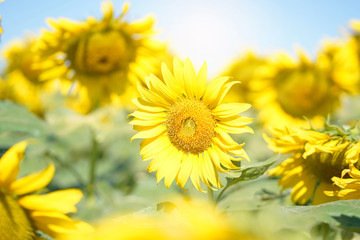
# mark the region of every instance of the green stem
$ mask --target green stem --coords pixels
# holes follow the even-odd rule
[[[98,147],[98,143],[96,139],[95,133],[93,132],[92,142],[93,144],[91,157],[90,166],[89,176],[88,191],[89,197],[92,197],[94,193],[95,185],[95,181],[96,175],[95,170],[96,172],[96,167],[97,161],[99,157]]]
[[[214,204],[214,196],[213,191],[209,186],[207,190],[208,194],[208,197],[210,204]]]
[[[77,180],[79,184],[83,187],[87,186],[86,185],[85,182],[82,177],[80,173],[74,168],[69,164],[63,161],[57,156],[48,151],[47,151],[45,155],[49,157],[59,164],[61,166],[69,170]]]
[[[221,199],[221,198],[225,191],[228,187],[228,185],[224,187],[218,196],[215,202],[215,204],[219,204],[218,203]]]

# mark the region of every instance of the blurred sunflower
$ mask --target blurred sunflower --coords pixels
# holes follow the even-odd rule
[[[255,104],[259,111],[259,117],[268,127],[301,126],[306,123],[304,117],[309,118],[315,126],[320,126],[322,121],[322,117],[334,111],[340,103],[340,96],[342,89],[318,66],[318,62],[313,64],[302,52],[299,52],[299,62],[294,62],[290,57],[285,54],[279,54],[275,60],[269,63],[266,70],[264,70],[258,80],[260,85],[264,87]]]
[[[341,189],[336,192],[325,192],[326,195],[332,196],[336,196],[343,200],[356,199],[360,199],[360,171],[356,168],[354,164],[350,164],[349,169],[345,169],[342,174],[342,177],[333,177],[332,179],[335,185],[341,188]],[[343,177],[347,174],[350,176],[346,178]]]
[[[357,162],[359,158],[353,159],[353,148],[356,144],[358,137],[354,136],[352,129],[346,130],[334,125],[329,125],[325,122],[325,127],[319,130],[309,129],[294,128],[274,129],[274,137],[270,138],[264,134],[265,139],[269,144],[269,148],[276,152],[293,155],[287,159],[280,165],[269,171],[269,174],[273,176],[281,176],[279,183],[284,189],[288,188],[292,188],[291,197],[293,202],[299,204],[305,204],[311,201],[312,204],[319,204],[340,199],[335,193],[339,190],[339,186],[333,186],[332,177],[340,177],[343,170],[348,168],[349,162]],[[324,191],[334,193],[325,195]]]
[[[81,113],[85,113],[89,111],[89,106],[90,104],[85,89],[78,86],[72,86],[72,84],[69,80],[61,79],[56,79],[46,82],[41,81],[40,78],[42,71],[35,66],[38,64],[37,58],[32,50],[37,40],[34,38],[27,38],[22,41],[14,41],[4,49],[3,54],[6,66],[2,73],[4,77],[4,82],[2,82],[2,91],[5,93],[0,97],[3,99],[8,99],[26,106],[31,111],[38,115],[42,115],[44,111],[55,106],[64,105],[73,109]]]
[[[326,74],[332,78],[336,85],[340,87],[345,92],[352,94],[357,94],[360,90],[359,86],[360,82],[360,65],[359,56],[360,46],[356,37],[357,36],[350,36],[346,40],[338,41],[329,41],[324,43],[323,46],[318,55],[318,60],[319,66]]]
[[[41,116],[43,112],[43,105],[40,98],[40,84],[39,77],[40,71],[33,68],[33,63],[35,62],[34,55],[30,49],[34,42],[35,39],[29,38],[24,41],[14,41],[4,49],[3,54],[5,62],[5,67],[2,73],[4,77],[3,88],[4,95],[0,95],[2,99],[9,99],[24,105],[31,111]]]
[[[98,239],[115,240],[131,240],[135,239],[150,240],[154,239],[161,240],[231,240],[235,239],[250,240],[261,239],[246,229],[237,229],[234,224],[226,215],[215,212],[213,207],[206,202],[193,200],[191,201],[178,201],[174,204],[167,202],[164,211],[156,211],[157,214],[147,215],[143,212],[138,212],[131,215],[113,218],[103,221],[96,227],[94,232],[85,238],[92,240]],[[64,240],[71,240],[75,238],[70,236]]]
[[[52,26],[52,30],[44,30],[41,38],[36,48],[41,60],[40,67],[44,72],[41,76],[42,80],[47,80],[60,77],[80,82],[87,89],[94,108],[100,105],[114,101],[119,102],[126,106],[132,98],[136,97],[136,82],[142,79],[151,72],[156,70],[160,63],[156,56],[164,54],[165,45],[152,38],[155,32],[153,28],[154,18],[150,16],[144,19],[130,23],[124,20],[124,15],[128,12],[129,4],[125,2],[121,15],[114,17],[112,2],[106,2],[102,5],[104,17],[100,20],[90,17],[85,21],[77,22],[66,19],[48,20],[48,23]]]
[[[234,77],[234,79],[241,82],[241,84],[235,85],[229,92],[226,97],[226,100],[232,101],[236,101],[247,102],[252,103],[261,89],[261,85],[256,81],[256,77],[259,72],[261,72],[263,67],[266,63],[266,59],[261,58],[257,56],[252,52],[248,52],[242,56],[234,61],[228,68],[223,75]]]
[[[223,103],[223,99],[231,87],[240,82],[231,80],[227,77],[218,78],[207,85],[207,66],[204,62],[197,76],[190,60],[186,59],[184,65],[175,57],[173,64],[173,75],[165,64],[162,65],[163,82],[152,74],[145,79],[146,87],[138,82],[138,90],[141,96],[133,101],[139,109],[130,115],[135,118],[130,122],[138,132],[132,139],[142,139],[140,154],[144,161],[153,159],[148,168],[149,172],[157,171],[157,182],[164,178],[164,182],[168,188],[175,178],[177,183],[183,189],[189,175],[194,185],[199,191],[203,191],[200,186],[199,177],[209,188],[222,188],[217,171],[223,172],[229,169],[239,168],[231,161],[239,161],[247,157],[246,153],[242,148],[244,144],[237,144],[228,133],[236,134],[254,131],[245,124],[251,123],[252,119],[237,115],[250,108],[250,104],[242,103]]]
[[[37,235],[38,230],[52,237],[57,238],[72,233],[89,233],[92,229],[90,226],[83,222],[73,220],[65,214],[77,211],[75,205],[82,197],[81,190],[73,189],[69,189],[56,191],[46,194],[37,195],[35,194],[29,195],[29,194],[42,189],[49,184],[54,174],[55,169],[52,163],[44,170],[16,179],[19,171],[21,161],[24,157],[24,153],[27,143],[25,142],[20,142],[9,149],[0,159],[0,240],[6,240],[10,239],[15,240],[41,239]]]

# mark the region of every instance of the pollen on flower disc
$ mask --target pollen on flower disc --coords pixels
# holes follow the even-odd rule
[[[188,152],[195,154],[199,154],[211,146],[215,132],[216,123],[210,109],[199,100],[193,99],[186,99],[177,103],[170,108],[166,123],[168,135],[171,142],[179,149],[187,153]]]
[[[12,195],[5,194],[0,191],[0,240],[30,240],[35,239],[35,231],[26,212],[24,210],[19,204],[17,200]]]

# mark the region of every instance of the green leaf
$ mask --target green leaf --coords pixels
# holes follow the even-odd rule
[[[47,126],[46,126],[45,122],[30,112],[24,107],[9,101],[0,101],[0,134],[8,132],[18,132],[30,134],[33,137],[37,137],[44,134],[46,131]]]
[[[360,200],[348,200],[344,201],[337,201],[323,204],[314,206],[302,206],[284,207],[283,210],[293,213],[313,218],[320,222],[328,223],[328,224],[342,228],[348,231],[360,232]]]
[[[236,184],[240,182],[256,179],[257,178],[264,174],[269,168],[272,164],[273,164],[279,159],[279,155],[275,155],[267,160],[255,164],[250,166],[247,166],[241,169],[237,170],[230,171],[229,175],[232,176],[237,176],[232,178],[229,179],[226,187]]]
[[[341,214],[343,215],[332,217],[338,222],[339,222],[341,228],[347,231],[360,233],[360,218],[355,216],[349,216],[345,215]]]
[[[256,179],[261,176],[268,170],[270,166],[276,162],[279,158],[279,154],[272,157],[267,160],[260,162],[250,166],[247,166],[241,169],[237,170],[230,171],[228,174],[231,178],[227,178],[227,183],[223,190],[220,193],[217,198],[216,202],[220,201],[221,197],[225,191],[227,189],[231,186],[241,182]]]

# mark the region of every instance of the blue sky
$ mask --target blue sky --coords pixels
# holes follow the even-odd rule
[[[156,28],[161,30],[158,38],[168,41],[172,50],[181,57],[190,57],[198,68],[203,61],[207,61],[210,75],[220,72],[232,59],[248,49],[252,49],[261,54],[269,54],[282,50],[294,53],[294,46],[300,46],[310,54],[314,55],[322,40],[339,37],[346,32],[348,21],[352,19],[360,19],[360,1],[352,0],[343,1],[333,0],[304,1],[296,0],[291,1],[285,0],[251,0],[246,1],[238,0],[203,0],[199,1],[183,0],[159,0],[145,1],[136,0],[130,1],[131,6],[127,19],[134,20],[150,14],[154,14],[157,20]],[[0,48],[4,47],[13,39],[22,37],[27,33],[38,33],[41,28],[47,27],[45,19],[49,17],[55,18],[65,17],[77,20],[82,20],[89,16],[101,17],[100,0],[37,0],[33,1],[23,0],[6,0],[0,4],[0,11],[4,33],[1,37]],[[124,1],[114,1],[113,1],[118,13]]]

